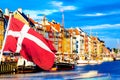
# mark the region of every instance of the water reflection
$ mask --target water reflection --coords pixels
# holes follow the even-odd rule
[[[90,78],[103,76],[103,74],[100,74],[96,71],[83,72],[79,71],[61,71],[57,72],[43,72],[35,73],[19,74],[11,75],[13,74],[9,75],[11,74],[7,75],[1,75],[0,78],[2,80],[8,80],[6,79],[13,80],[34,80],[32,79],[39,80],[45,80],[49,79],[50,80],[50,79],[55,80],[60,80],[75,79]]]
[[[33,73],[15,74],[8,74],[0,75],[0,80],[8,80],[6,79],[13,80],[66,80],[70,79],[74,80],[72,79],[77,80],[120,80],[120,74],[119,76],[120,70],[120,61],[117,61],[113,62],[108,62],[98,65],[80,65],[76,66],[76,68],[74,70],[66,71],[49,72],[45,72]]]

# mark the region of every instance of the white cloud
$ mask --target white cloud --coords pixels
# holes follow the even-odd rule
[[[44,17],[42,16],[38,16],[41,15],[48,15],[52,14],[56,12],[59,12],[60,10],[64,11],[62,10],[75,10],[77,8],[74,6],[70,6],[72,5],[67,6],[63,6],[63,2],[62,2],[53,1],[49,3],[51,4],[56,7],[57,7],[57,9],[47,10],[49,9],[41,10],[23,10],[23,12],[30,15],[30,17],[34,19],[34,20],[38,20],[37,21],[42,19]],[[58,11],[58,9],[59,9],[59,10]]]
[[[63,3],[63,2],[62,2],[53,1],[49,3],[57,7],[62,7]]]
[[[109,15],[120,14],[120,11],[111,11],[113,12],[103,13],[97,13],[85,14],[78,14],[78,16],[104,16]]]
[[[81,29],[87,30],[90,29],[101,29],[110,28],[108,29],[112,28],[115,29],[116,28],[120,28],[120,24],[103,24],[99,25],[91,26],[86,26]]]
[[[63,2],[53,1],[49,3],[51,4],[56,7],[57,7],[61,10],[63,11],[64,10],[76,10],[76,7],[71,5],[65,6],[63,6]]]
[[[63,8],[62,6],[63,10],[75,10],[77,8],[73,6],[63,6]]]
[[[96,13],[94,14],[84,14],[80,16],[103,16],[107,14],[100,13]]]
[[[45,9],[47,10],[23,10],[23,12],[30,15],[30,17],[34,19],[35,20],[40,20],[44,17],[43,16],[39,16],[40,14],[43,15],[49,15],[55,12],[58,12],[58,10],[49,10]]]
[[[42,14],[49,15],[55,12],[58,12],[58,10],[51,10],[45,9],[47,10],[24,10],[25,13],[34,14],[39,15],[37,14]]]
[[[117,40],[119,39],[110,37],[103,37],[105,38],[101,38],[105,43],[106,46],[112,48],[118,48],[118,45]]]

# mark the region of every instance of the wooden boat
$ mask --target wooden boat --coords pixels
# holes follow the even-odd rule
[[[75,68],[75,64],[69,63],[55,63],[55,65],[57,68],[57,70],[70,70]]]

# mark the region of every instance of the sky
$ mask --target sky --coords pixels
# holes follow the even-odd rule
[[[14,11],[18,9],[18,8],[22,8],[23,12],[30,15],[30,17],[36,21],[40,22],[45,14],[49,22],[50,21],[54,20],[57,22],[62,23],[62,12],[64,15],[64,28],[74,28],[78,27],[80,28],[89,35],[92,35],[97,37],[101,40],[105,42],[105,46],[111,48],[120,48],[120,10],[120,0],[1,0],[0,3],[0,8],[4,11],[7,7],[10,11]]]

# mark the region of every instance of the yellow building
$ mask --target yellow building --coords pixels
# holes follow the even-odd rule
[[[96,59],[96,58],[99,53],[98,54],[99,50],[98,52],[99,48],[98,45],[99,47],[98,42],[98,38],[93,36],[91,36],[91,53],[92,59]]]
[[[0,50],[2,47],[2,45],[4,37],[4,22],[3,13],[1,9],[0,11]]]

